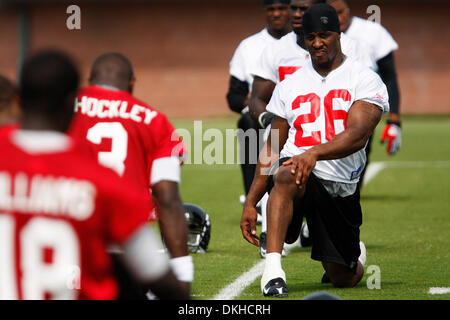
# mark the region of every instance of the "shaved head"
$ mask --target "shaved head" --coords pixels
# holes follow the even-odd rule
[[[72,59],[62,52],[51,50],[46,50],[35,54],[27,59],[22,68],[19,90],[23,115],[23,121],[22,125],[23,129],[53,130],[65,132],[68,128],[73,115],[74,105],[74,101],[76,97],[79,83],[79,75],[78,70]]]
[[[130,61],[123,55],[119,53],[112,52],[106,53],[98,57],[94,62],[91,70],[90,81],[92,85],[106,85],[113,86],[119,89],[131,92],[134,80],[134,72]]]

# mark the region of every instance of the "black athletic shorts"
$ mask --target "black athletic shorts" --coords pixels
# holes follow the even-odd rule
[[[304,197],[294,203],[293,216],[286,237],[286,242],[291,243],[297,239],[299,235],[303,217],[306,217],[310,235],[312,239],[312,247],[311,258],[319,261],[336,263],[347,266],[356,273],[357,262],[360,255],[359,238],[360,232],[359,228],[362,223],[362,213],[360,203],[360,194],[358,188],[352,196],[342,197],[332,197],[323,186],[319,179],[312,172],[306,184],[306,189]],[[271,169],[267,181],[267,193],[274,187],[273,174],[278,167],[290,158],[281,158]]]

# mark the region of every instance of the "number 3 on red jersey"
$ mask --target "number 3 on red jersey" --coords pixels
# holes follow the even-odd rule
[[[292,103],[292,111],[300,108],[301,104],[309,102],[311,107],[310,113],[298,116],[294,122],[294,126],[297,130],[295,138],[295,145],[298,147],[307,147],[317,145],[321,143],[321,131],[311,131],[311,135],[304,137],[303,135],[304,131],[302,127],[303,124],[314,123],[320,115],[321,99],[316,93],[310,93],[310,94],[298,96]],[[329,141],[336,136],[335,120],[343,120],[344,128],[347,128],[347,110],[333,110],[333,99],[341,99],[346,102],[351,101],[351,95],[348,90],[342,89],[338,90],[332,90],[325,96],[324,101],[325,123],[325,128],[326,140]]]
[[[107,152],[99,152],[98,157],[99,163],[116,171],[121,177],[123,174],[125,169],[125,165],[124,163],[127,157],[128,143],[128,133],[120,122],[99,122],[89,129],[87,133],[87,139],[94,144],[100,144],[103,138],[110,138],[112,141],[111,150]]]

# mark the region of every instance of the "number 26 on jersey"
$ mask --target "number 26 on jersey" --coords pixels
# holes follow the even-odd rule
[[[298,147],[307,147],[321,144],[322,138],[322,134],[320,130],[310,131],[310,135],[304,136],[305,131],[302,125],[314,123],[321,115],[321,99],[316,93],[312,93],[298,96],[292,103],[292,111],[300,108],[302,104],[309,103],[310,105],[310,113],[301,115],[297,117],[293,124],[296,129],[295,144]],[[334,110],[333,105],[334,99],[341,99],[345,102],[351,101],[351,95],[349,91],[344,89],[337,90],[332,90],[324,97],[324,115],[326,140],[329,141],[336,136],[336,129],[335,120],[343,120],[344,130],[347,126],[347,115],[349,113],[345,110]]]

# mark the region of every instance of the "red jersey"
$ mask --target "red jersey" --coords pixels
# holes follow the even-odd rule
[[[153,161],[160,158],[175,156],[182,157],[185,152],[185,146],[166,116],[152,108],[125,91],[108,89],[98,86],[90,86],[80,90],[75,108],[75,116],[69,133],[72,137],[93,143],[98,154],[98,162],[114,170],[121,176],[149,192],[151,169]]]
[[[24,140],[24,131],[17,131],[7,137],[0,138],[0,151],[8,157],[0,156],[0,299],[117,299],[118,289],[107,248],[111,244],[122,244],[147,222],[150,207],[147,198],[133,186],[125,186],[122,180],[112,171],[99,165],[84,153],[79,151],[76,144],[67,136],[55,133],[34,133],[30,141],[30,135]],[[41,138],[41,144],[46,146],[44,152],[36,143],[36,134]]]
[[[6,125],[0,126],[0,138],[8,135],[16,129],[19,128],[19,124],[17,123],[11,123]]]

